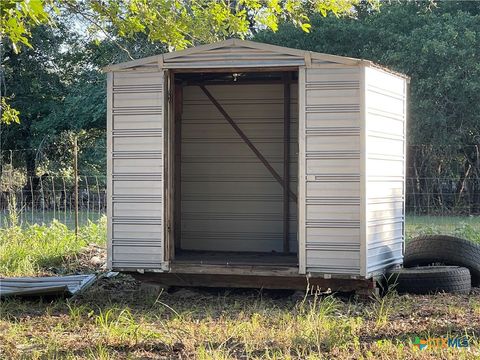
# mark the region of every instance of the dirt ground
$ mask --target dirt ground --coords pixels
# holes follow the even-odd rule
[[[121,274],[115,277],[101,279],[84,293],[74,299],[52,299],[8,300],[1,303],[0,340],[1,358],[12,359],[69,359],[227,359],[231,358],[302,359],[479,359],[480,307],[480,289],[476,289],[469,295],[455,295],[441,294],[426,296],[397,295],[393,291],[381,299],[361,300],[336,294],[332,296],[304,296],[300,292],[194,288],[171,288],[167,291],[153,286],[145,286],[127,275]],[[460,348],[442,347],[440,338],[451,338],[466,337],[469,347]],[[421,351],[416,344],[417,339],[429,341],[429,346]]]

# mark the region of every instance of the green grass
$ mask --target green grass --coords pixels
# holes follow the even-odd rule
[[[80,227],[79,235],[77,239],[72,228],[54,219],[49,220],[48,225],[9,226],[0,228],[0,274],[4,276],[34,275],[47,273],[51,272],[51,268],[55,268],[55,272],[69,271],[71,263],[71,258],[79,254],[85,246],[91,243],[104,246],[106,241],[106,219],[104,215],[96,222],[88,221]],[[480,217],[463,217],[407,216],[406,227],[407,239],[424,234],[448,234],[460,236],[480,243]],[[13,223],[19,223],[20,218],[13,219]]]
[[[296,359],[480,359],[479,329],[480,317],[480,294],[478,290],[469,295],[400,296],[390,289],[385,297],[377,297],[367,302],[352,298],[316,295],[299,299],[292,297],[290,292],[250,290],[216,290],[194,289],[188,298],[173,292],[147,290],[129,276],[122,274],[114,278],[100,280],[84,293],[72,299],[35,299],[28,301],[20,299],[8,299],[0,303],[0,358],[13,359]],[[0,229],[0,276],[23,276],[73,272],[78,270],[78,259],[84,257],[87,245],[94,243],[105,247],[106,220],[104,216],[98,223],[90,222],[80,228],[78,240],[72,230],[57,221],[52,221],[49,225],[13,226]],[[407,219],[407,233],[410,235],[435,231],[452,233],[463,231],[473,239],[478,235],[478,218],[446,218],[416,217]],[[419,351],[411,343],[416,336],[421,338],[468,335],[471,349],[431,349]],[[91,272],[97,270],[86,267],[83,271]]]
[[[0,353],[7,359],[378,359],[478,359],[479,350],[476,308],[472,304],[478,304],[480,295],[462,296],[447,295],[429,296],[401,296],[391,293],[388,301],[380,305],[378,300],[367,302],[336,296],[315,296],[298,300],[293,300],[288,292],[241,290],[194,290],[192,297],[185,299],[173,292],[156,294],[142,291],[137,283],[127,276],[122,275],[114,279],[103,279],[85,293],[72,300],[40,301],[9,300],[2,303],[2,315],[0,319]],[[430,349],[419,352],[411,343],[415,337],[461,336],[465,334],[469,337],[471,349]]]
[[[68,267],[73,257],[80,253],[88,244],[96,244],[104,246],[106,241],[106,220],[104,216],[98,223],[90,222],[86,225],[81,227],[76,238],[74,230],[55,220],[48,225],[34,225],[23,227],[17,225],[6,227],[0,229],[0,275],[5,276],[31,276],[46,273],[55,268],[56,272],[68,271]]]
[[[422,235],[439,234],[453,235],[468,239],[480,243],[480,216],[415,216],[407,215],[406,220],[406,230],[407,240],[416,236]]]

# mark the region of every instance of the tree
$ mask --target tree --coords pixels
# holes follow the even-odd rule
[[[408,163],[409,169],[408,176],[415,179],[418,204],[434,209],[443,206],[463,206],[466,202],[470,211],[480,212],[480,103],[478,99],[480,91],[480,3],[460,2],[429,3],[423,2],[397,3],[382,6],[381,12],[371,14],[367,11],[358,11],[359,16],[350,18],[314,18],[310,34],[304,34],[288,24],[283,24],[276,33],[265,31],[258,34],[256,40],[275,44],[334,54],[368,59],[394,70],[407,74],[411,77],[409,97],[408,140],[410,146]],[[445,191],[451,194],[448,198],[442,195]],[[456,183],[444,179],[455,179]]]
[[[38,27],[33,30],[31,40],[32,47],[17,54],[12,46],[5,46],[5,58],[4,73],[9,92],[16,95],[11,101],[12,106],[21,112],[22,121],[4,128],[2,132],[2,146],[9,149],[32,149],[38,147],[47,134],[38,131],[37,124],[50,114],[64,96],[67,85],[61,78],[61,71],[68,71],[66,67],[61,69],[67,63],[59,61],[62,56],[62,48],[67,30],[61,26],[56,29],[45,27]],[[25,151],[25,163],[29,177],[35,175],[35,151]]]
[[[107,39],[99,42],[89,40],[69,30],[69,19],[57,18],[55,28],[43,25],[33,29],[30,40],[32,47],[27,47],[17,54],[11,45],[5,47],[5,63],[4,70],[9,92],[14,93],[10,104],[21,112],[22,121],[3,128],[1,136],[3,149],[9,149],[14,152],[13,161],[16,168],[25,169],[26,175],[33,178],[47,172],[51,175],[69,175],[71,171],[72,147],[72,136],[79,136],[80,150],[79,169],[82,174],[103,175],[105,170],[105,127],[106,107],[105,76],[100,69],[113,62],[120,62],[128,60],[128,54],[119,50],[117,44]],[[120,45],[135,57],[149,56],[166,50],[164,44],[150,44],[144,35],[138,34],[133,42],[119,39]]]
[[[18,52],[18,44],[23,44],[31,47],[29,40],[32,27],[44,23],[48,22],[51,20],[47,7],[52,4],[50,1],[40,0],[2,0],[2,5],[0,8],[0,21],[1,25],[0,30],[1,39],[8,38],[15,52]]]
[[[477,100],[480,92],[480,68],[477,63],[480,56],[480,14],[463,11],[462,4],[455,8],[450,4],[444,4],[449,10],[443,9],[443,2],[432,8],[423,3],[384,5],[381,12],[363,17],[338,19],[331,17],[324,19],[315,18],[312,23],[314,27],[310,34],[303,34],[288,24],[282,25],[277,33],[266,31],[257,35],[256,40],[281,45],[346,56],[368,59],[397,71],[405,73],[411,77],[409,139],[411,144],[440,144],[444,146],[453,146],[457,144],[476,144],[480,128],[479,114],[480,104]]]
[[[310,30],[309,13],[319,13],[325,16],[329,13],[337,15],[352,14],[355,5],[359,4],[361,0],[229,0],[222,1],[204,0],[108,0],[100,2],[93,0],[5,0],[0,13],[2,24],[1,37],[7,37],[16,51],[18,42],[30,46],[28,39],[32,27],[39,24],[52,21],[50,14],[52,10],[62,10],[69,14],[76,14],[88,22],[95,31],[101,31],[110,36],[112,26],[119,37],[128,37],[140,33],[145,33],[150,41],[163,43],[176,49],[184,48],[197,42],[207,42],[231,36],[245,37],[258,29],[266,28],[276,31],[280,20],[291,22],[305,31]],[[372,4],[379,5],[379,0],[367,0]]]
[[[119,39],[133,39],[139,34],[145,34],[149,42],[166,44],[171,49],[181,49],[200,42],[209,42],[228,37],[246,37],[259,29],[266,28],[276,31],[280,20],[288,20],[308,33],[310,27],[308,13],[313,12],[320,13],[324,16],[331,12],[336,15],[351,14],[359,0],[229,0],[222,1],[206,0],[108,0],[100,2],[96,0],[3,0],[0,9],[0,36],[9,40],[14,52],[19,52],[19,43],[31,47],[29,39],[32,28],[40,24],[53,23],[52,13],[60,10],[69,15],[74,15],[85,21],[91,31],[100,33],[119,45]],[[7,98],[3,96],[0,105],[1,114],[0,121],[7,124],[20,121],[19,112],[7,102]],[[373,4],[379,4],[379,0],[367,0]]]

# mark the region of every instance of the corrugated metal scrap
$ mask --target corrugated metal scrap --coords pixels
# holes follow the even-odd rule
[[[84,290],[89,286],[93,284],[97,279],[95,275],[91,274],[89,275],[76,275],[52,277],[24,277],[2,278],[0,280],[0,297],[2,298],[16,296],[72,296]]]

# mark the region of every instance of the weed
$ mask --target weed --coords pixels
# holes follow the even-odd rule
[[[42,274],[47,272],[53,267],[64,267],[68,271],[68,263],[65,265],[65,259],[79,253],[84,247],[90,243],[105,245],[106,221],[102,220],[98,224],[90,223],[82,228],[77,239],[75,233],[64,225],[57,221],[53,221],[50,225],[32,225],[26,228],[15,225],[0,229],[0,275],[5,276],[32,276]]]
[[[100,314],[96,316],[95,323],[106,341],[110,343],[126,342],[133,346],[137,345],[141,341],[147,339],[156,338],[158,334],[145,328],[146,327],[137,322],[129,308],[119,309],[115,308],[111,308],[104,311],[100,311]]]
[[[340,314],[341,303],[338,299],[331,295],[323,297],[315,293],[312,302],[306,298],[300,304],[298,310],[299,313],[295,320],[298,325],[296,338],[293,345],[295,346],[302,345],[308,348],[313,347],[319,354],[334,347],[341,347],[353,344],[357,341],[356,335],[362,324],[362,319],[357,317],[345,317]]]
[[[380,329],[388,324],[390,316],[394,309],[394,305],[398,298],[397,294],[395,290],[396,285],[391,277],[386,280],[386,285],[383,285],[380,281],[379,284],[381,294],[376,294],[372,296],[373,303],[369,312],[371,317],[375,320],[375,328]]]
[[[454,231],[454,235],[463,238],[468,239],[475,242],[480,243],[480,230],[474,227],[470,224],[464,222],[460,222],[460,224],[456,227]]]

